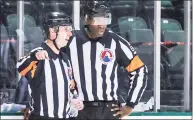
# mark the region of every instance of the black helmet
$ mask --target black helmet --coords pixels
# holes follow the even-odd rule
[[[111,16],[110,7],[109,9],[108,5],[106,1],[101,1],[87,0],[89,1],[85,1],[84,8],[84,14],[86,17],[87,15],[89,19],[90,18],[97,17],[97,18],[102,17],[106,18],[108,22],[107,24],[110,24],[111,22]]]
[[[63,12],[50,12],[46,14],[45,19],[45,25],[50,27],[51,25],[51,27],[54,26],[69,25],[71,25],[72,27],[73,22],[72,24],[72,19],[66,14]]]
[[[69,16],[63,12],[50,12],[45,15],[44,29],[47,39],[49,36],[49,29],[50,27],[54,28],[57,33],[58,31],[59,26],[71,26],[72,29],[74,29],[72,21],[73,20],[69,17],[71,16]]]
[[[63,12],[50,12],[48,13],[47,13],[45,17],[44,30],[47,38],[49,39],[53,41],[53,43],[58,50],[60,50],[56,44],[56,41],[55,41],[58,35],[59,26],[68,26],[67,29],[71,31],[73,30],[73,24],[71,19],[68,15]],[[54,29],[56,33],[56,38],[53,38],[51,39],[50,36],[49,28],[54,28]]]
[[[106,1],[102,1],[98,0],[100,1],[89,0],[87,1],[85,1],[84,9],[84,13],[87,14],[91,15],[101,13],[109,13],[110,11],[110,9],[107,4]]]

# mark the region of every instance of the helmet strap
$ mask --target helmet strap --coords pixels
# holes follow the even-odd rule
[[[56,43],[56,40],[58,36],[58,31],[56,31],[56,38],[53,40],[50,39],[50,35],[49,33],[49,38],[48,39],[53,42],[53,43],[57,50],[60,50]]]
[[[57,50],[60,50],[57,45],[56,43],[56,39],[52,41],[54,42],[53,43]]]

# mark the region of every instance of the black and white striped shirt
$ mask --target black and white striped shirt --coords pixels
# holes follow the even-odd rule
[[[41,47],[32,50],[28,57],[26,56],[19,60],[18,64],[17,62],[17,67],[20,74],[28,79],[30,84],[32,100],[33,102],[32,108],[33,110],[33,114],[42,116],[58,118],[69,118],[70,105],[69,100],[71,95],[70,91],[70,87],[72,80],[73,82],[72,74],[72,70],[70,62],[68,57],[65,53],[55,54],[51,49],[46,43],[43,43]],[[38,61],[35,56],[36,51],[43,50],[43,49],[47,51],[50,59],[48,60],[42,60]]]
[[[124,39],[112,32],[106,31],[103,37],[95,40],[89,38],[84,30],[82,31],[76,31],[76,37],[75,35],[69,43],[69,47],[65,49],[71,59],[74,76],[77,86],[79,94],[79,98],[85,101],[94,101],[98,100],[109,101],[118,99],[117,91],[118,87],[118,78],[117,71],[119,66],[124,66],[129,73],[130,77],[130,82],[131,86],[128,94],[127,105],[133,107],[138,103],[146,87],[147,81],[147,68],[142,61],[141,61],[133,47]]]

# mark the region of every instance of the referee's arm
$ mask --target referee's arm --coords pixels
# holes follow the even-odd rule
[[[118,62],[123,66],[124,66],[129,73],[130,78],[127,79],[130,79],[130,86],[127,99],[126,102],[126,106],[133,108],[137,105],[141,98],[146,87],[147,83],[147,73],[148,71],[146,66],[141,60],[134,49],[126,40],[122,39],[119,41],[118,54]]]
[[[29,55],[23,57],[17,62],[17,66],[18,72],[19,72],[21,76],[25,77],[29,80],[33,78],[34,76],[35,71],[37,66],[38,61],[35,56],[35,52],[36,54],[39,50],[43,50],[44,49],[40,47],[35,49],[34,49],[31,51]]]

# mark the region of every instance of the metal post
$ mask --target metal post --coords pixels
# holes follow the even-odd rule
[[[160,61],[161,63],[160,56],[160,42],[161,32],[160,28],[161,30],[161,24],[160,26],[161,20],[161,1],[154,1],[154,46],[155,44],[154,49],[154,99],[155,97],[154,102],[154,112],[157,112],[158,109],[160,109]]]
[[[192,31],[192,39],[191,37],[192,41],[191,40],[192,43],[192,62],[191,60],[192,66],[192,74],[191,72],[192,76],[192,87],[193,85],[193,11],[192,13],[192,20],[191,18],[192,21],[191,22],[192,26],[191,31],[192,29],[191,33]],[[193,91],[191,91],[192,93],[192,101],[193,99]],[[191,1],[192,3],[192,7],[193,5],[193,0]],[[193,101],[192,103],[192,110],[193,108]],[[193,115],[193,109],[192,111],[192,117]],[[192,119],[193,120],[193,116]],[[192,10],[192,9],[191,8],[191,10]]]
[[[191,18],[190,13],[191,1],[187,1],[189,0],[185,1],[184,2],[184,22],[185,38],[185,42],[184,59],[184,111],[189,111],[190,109],[190,43],[191,37],[190,39],[191,31],[191,27],[190,27],[191,25],[190,16]]]
[[[19,0],[18,2],[17,0],[17,8],[18,22],[18,31],[23,31],[24,29],[24,21],[23,23],[24,19],[24,1],[23,0]],[[18,46],[17,50],[18,48],[18,53],[17,57],[18,59],[24,55],[24,48],[23,50],[24,46],[24,36],[22,34],[18,34],[17,39],[18,39],[18,43],[17,48]]]
[[[24,27],[24,21],[23,23],[24,19],[24,1],[22,0],[18,0],[17,3],[17,9],[18,23],[17,22],[18,26],[18,31],[23,31]],[[17,59],[18,61],[20,57],[21,58],[24,54],[24,38],[23,34],[18,34],[17,39]],[[19,76],[21,75],[17,73],[17,81],[19,81],[21,76]]]
[[[73,0],[73,22],[76,30],[80,30],[80,1],[78,0]]]

